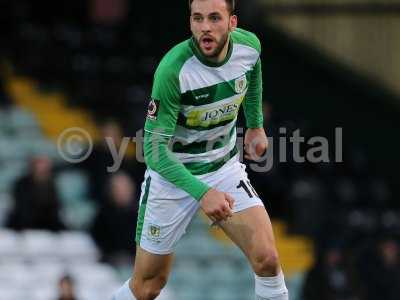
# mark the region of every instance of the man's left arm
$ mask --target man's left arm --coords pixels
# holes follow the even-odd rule
[[[244,141],[245,145],[245,158],[248,159],[255,160],[264,154],[268,146],[268,140],[265,133],[263,125],[262,95],[262,76],[261,59],[259,58],[251,73],[249,86],[243,106],[245,115],[247,128]]]
[[[263,128],[262,96],[263,89],[262,84],[262,73],[261,62],[260,57],[251,72],[250,80],[248,89],[243,106],[246,120],[246,124],[247,128]]]

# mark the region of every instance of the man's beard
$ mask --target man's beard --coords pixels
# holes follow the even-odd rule
[[[217,58],[223,50],[223,49],[229,38],[229,30],[228,33],[224,34],[221,38],[220,42],[217,42],[217,46],[213,52],[209,54],[204,53],[203,50],[200,45],[200,39],[196,39],[196,41],[198,48],[205,57],[210,58]]]

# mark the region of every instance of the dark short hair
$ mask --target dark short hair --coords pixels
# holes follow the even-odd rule
[[[234,13],[235,9],[235,0],[225,0],[225,1],[227,5],[228,10],[231,15]],[[189,0],[189,10],[191,10],[191,8],[192,2],[195,0]]]

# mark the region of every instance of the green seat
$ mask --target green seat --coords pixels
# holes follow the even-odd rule
[[[7,115],[8,123],[9,121],[10,126],[18,131],[27,129],[38,128],[38,123],[33,113],[29,111],[17,108],[15,108],[10,111]]]
[[[65,171],[57,175],[55,180],[57,189],[60,195],[62,201],[68,204],[71,202],[75,202],[87,197],[88,191],[88,179],[85,173],[78,171]]]
[[[25,174],[26,170],[26,163],[23,161],[11,161],[7,162],[3,161],[2,162],[0,170],[0,192],[9,192],[11,191],[14,184],[21,176]]]
[[[88,199],[84,198],[79,198],[81,199],[76,199],[68,204],[63,206],[62,213],[63,219],[68,227],[75,230],[87,230],[89,227],[95,215],[96,211],[96,207],[93,202]]]
[[[59,157],[57,149],[57,146],[51,141],[43,138],[40,138],[32,140],[27,140],[28,145],[26,145],[28,152],[30,156],[35,155],[43,155],[48,157],[54,161],[55,161],[60,158]]]
[[[7,138],[3,139],[0,139],[0,160],[7,161],[7,162],[11,160],[18,160],[25,159],[27,155],[28,151],[28,150],[25,146],[20,140],[13,138]]]

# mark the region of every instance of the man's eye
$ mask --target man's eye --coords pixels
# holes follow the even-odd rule
[[[216,22],[220,20],[220,17],[218,16],[211,16],[210,19],[212,22]]]
[[[202,17],[198,16],[194,16],[193,19],[194,21],[198,22],[202,20]]]

